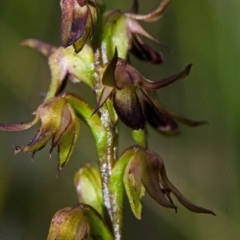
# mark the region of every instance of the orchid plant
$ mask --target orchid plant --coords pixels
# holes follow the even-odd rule
[[[157,43],[161,43],[145,31],[140,22],[156,22],[163,14],[170,0],[163,0],[153,12],[145,15],[138,14],[138,1],[134,0],[131,10],[125,13],[120,10],[105,11],[106,6],[103,0],[61,0],[60,4],[62,13],[61,38],[62,46],[56,46],[29,38],[21,44],[37,50],[47,58],[51,72],[51,81],[42,103],[34,112],[34,119],[31,123],[11,124],[0,124],[0,131],[22,131],[40,123],[38,132],[29,143],[15,149],[15,153],[26,152],[33,155],[51,141],[50,154],[56,146],[58,150],[58,174],[70,159],[78,138],[80,129],[79,118],[90,128],[94,138],[98,156],[98,164],[85,164],[77,172],[74,177],[74,182],[79,201],[77,205],[59,210],[53,217],[47,239],[81,240],[86,239],[123,240],[123,199],[125,191],[133,213],[137,219],[141,219],[142,209],[141,198],[147,193],[158,203],[162,206],[177,211],[177,207],[172,198],[172,194],[185,207],[193,212],[211,214],[216,215],[212,211],[196,205],[187,200],[171,182],[168,178],[163,159],[156,153],[148,148],[146,130],[149,125],[164,135],[176,135],[179,131],[177,121],[190,126],[204,125],[205,121],[193,121],[178,115],[166,109],[159,101],[156,90],[167,86],[180,79],[187,77],[191,68],[191,64],[187,65],[181,72],[157,81],[148,80],[132,66],[130,60],[132,55],[143,61],[155,64],[160,64],[164,62],[163,54],[143,41],[144,37]],[[64,91],[66,85],[69,81],[75,83],[82,83],[87,85],[92,91],[96,99],[96,105],[93,109],[80,97]],[[136,143],[118,156],[118,129],[120,120],[129,128]]]

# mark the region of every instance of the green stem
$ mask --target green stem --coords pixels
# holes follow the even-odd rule
[[[100,120],[103,127],[105,128],[107,140],[106,139],[105,151],[101,157],[99,153],[99,164],[102,182],[103,196],[104,200],[104,204],[108,212],[111,221],[111,225],[113,232],[115,240],[123,240],[122,231],[122,216],[123,212],[118,209],[122,209],[122,205],[120,206],[116,200],[115,202],[115,193],[110,191],[110,179],[112,172],[112,170],[118,158],[118,125],[117,123],[118,119],[111,100],[107,100],[107,101],[99,110],[96,114],[100,114]],[[94,89],[96,97],[98,103],[103,87],[102,80],[103,73],[102,66],[108,62],[105,61],[108,61],[106,49],[101,48],[102,37],[103,15],[104,8],[99,8],[98,17],[97,23],[94,29],[94,32],[92,40],[92,45],[94,52],[94,56],[95,70],[96,72],[94,82]]]
[[[101,159],[99,158],[100,171],[102,180],[104,203],[108,211],[112,223],[113,233],[114,231],[115,240],[122,240],[122,230],[120,226],[122,226],[120,219],[122,219],[121,213],[120,213],[115,210],[120,208],[113,200],[114,198],[111,193],[109,189],[109,182],[112,172],[113,167],[118,157],[118,135],[116,121],[113,117],[111,113],[112,107],[109,101],[108,104],[104,104],[99,111],[100,115],[101,122],[105,129],[107,134],[107,139],[105,156]],[[99,98],[102,86],[98,84],[95,85],[101,87],[95,89],[98,97]]]
[[[104,204],[108,212],[112,224],[112,228],[114,235],[114,240],[122,240],[122,211],[117,211],[120,207],[114,199],[114,193],[110,193],[109,182],[112,172],[112,170],[116,161],[118,157],[118,138],[117,117],[111,101],[108,100],[99,110],[101,122],[105,129],[107,134],[107,139],[105,156],[101,159],[99,159],[100,170],[102,181]],[[101,54],[99,49],[95,49],[95,67],[97,72],[95,80],[95,90],[97,101],[99,101],[103,86],[102,83],[102,75],[101,66],[103,65],[102,60]]]

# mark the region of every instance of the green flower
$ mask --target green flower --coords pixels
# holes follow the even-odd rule
[[[58,171],[60,171],[64,165],[68,162],[72,153],[78,137],[80,128],[79,122],[75,113],[72,107],[68,103],[64,95],[58,97],[54,97],[46,101],[38,107],[38,109],[32,114],[36,115],[35,119],[31,122],[26,124],[0,124],[0,130],[5,131],[19,131],[26,130],[40,121],[41,125],[36,135],[27,145],[20,147],[16,147],[15,153],[24,152],[28,152],[34,154],[45,146],[51,139],[50,154],[54,148],[58,145],[58,159],[59,157]]]
[[[141,60],[157,64],[162,63],[164,60],[163,54],[160,51],[156,50],[143,41],[142,38],[143,37],[147,38],[159,44],[163,44],[153,37],[141,26],[140,22],[150,22],[157,21],[162,15],[167,6],[168,6],[169,0],[163,0],[155,10],[148,14],[144,15],[138,14],[138,1],[134,0],[132,8],[129,13],[124,13],[119,10],[113,10],[108,12],[105,16],[103,35],[102,48],[109,50],[107,56],[103,58],[110,59],[113,55],[115,47],[117,47],[120,57],[126,59],[129,51]],[[119,31],[121,33],[119,36]]]
[[[81,52],[76,54],[72,45],[66,48],[53,46],[53,45],[38,40],[32,39],[27,39],[21,43],[21,45],[30,47],[36,50],[48,58],[48,63],[50,68],[51,74],[51,83],[48,91],[46,97],[46,99],[53,97],[60,93],[64,88],[68,80],[75,83],[83,82],[91,88],[93,88],[93,75],[95,71],[94,68],[94,58],[92,49],[89,45],[85,44]]]
[[[133,146],[124,151],[124,153],[122,154],[114,167],[111,178],[111,181],[116,180],[121,181],[125,188],[130,204],[132,210],[135,216],[139,219],[141,218],[142,209],[141,198],[145,195],[146,191],[156,202],[165,207],[177,209],[171,198],[171,194],[173,194],[181,204],[185,206],[190,211],[198,213],[203,213],[215,215],[215,213],[210,210],[200,207],[192,203],[184,197],[176,187],[172,184],[168,178],[163,160],[159,155],[152,151],[138,146]],[[114,186],[112,186],[112,191],[115,190],[118,197],[120,190],[121,192],[120,186],[118,186],[119,190]]]

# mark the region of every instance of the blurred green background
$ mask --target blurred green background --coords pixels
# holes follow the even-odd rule
[[[186,0],[184,1],[172,1],[164,16],[159,22],[144,25],[149,32],[172,49],[173,53],[160,46],[153,45],[164,52],[166,60],[162,66],[153,66],[134,60],[134,64],[145,77],[156,80],[180,71],[189,63],[194,63],[189,77],[159,91],[160,98],[165,105],[176,112],[197,120],[209,120],[208,125],[193,129],[181,126],[182,133],[179,137],[166,138],[149,129],[150,147],[161,155],[165,162],[169,178],[190,201],[215,211],[217,217],[191,213],[175,201],[179,208],[177,215],[173,211],[159,206],[147,196],[143,198],[143,217],[141,221],[135,220],[126,202],[125,221],[125,239],[144,239],[213,240],[230,240],[240,238],[240,152],[239,148],[240,138],[240,80],[240,69],[239,65],[240,51],[240,0],[206,0],[198,1]],[[29,154],[13,155],[13,145],[25,145],[37,131],[37,127],[24,132],[14,133],[0,132],[0,239],[27,240],[39,240],[46,239],[51,218],[56,211],[67,206],[72,206],[78,202],[73,185],[73,175],[85,161],[96,161],[96,153],[92,137],[88,129],[83,125],[77,147],[74,152],[72,159],[56,179],[57,158],[56,154],[49,158],[48,147],[37,153],[32,162]],[[31,121],[31,114],[41,102],[40,95],[47,90],[50,79],[50,74],[46,59],[36,52],[25,47],[20,47],[18,43],[27,38],[37,38],[58,45],[60,44],[60,15],[59,0],[20,0],[0,0],[0,123]],[[133,143],[131,139],[130,130],[121,125],[121,150]],[[69,84],[68,90],[79,94],[88,99],[92,94],[85,86]],[[140,0],[140,13],[148,13],[158,5],[158,0],[146,1]],[[119,8],[126,11],[131,5],[130,1],[108,1],[108,8]],[[94,107],[94,99],[90,97],[90,102]]]

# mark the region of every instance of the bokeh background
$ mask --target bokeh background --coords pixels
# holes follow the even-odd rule
[[[149,129],[150,147],[161,155],[165,162],[169,177],[187,198],[195,203],[215,211],[217,217],[191,213],[175,201],[179,208],[178,214],[159,206],[147,196],[143,198],[143,217],[141,221],[135,220],[126,201],[125,208],[125,239],[202,240],[231,240],[240,238],[240,130],[240,69],[239,65],[240,53],[240,1],[228,0],[176,1],[172,0],[163,18],[156,23],[144,25],[149,32],[173,50],[172,52],[160,46],[153,45],[164,52],[166,60],[162,66],[152,66],[133,59],[133,63],[145,77],[156,80],[180,71],[189,63],[194,63],[189,77],[159,91],[160,98],[164,104],[177,113],[199,120],[208,120],[208,125],[196,128],[181,127],[181,136],[167,138]],[[30,154],[13,155],[13,145],[25,145],[37,131],[37,127],[24,132],[14,133],[0,132],[0,240],[39,240],[46,239],[51,218],[57,210],[78,203],[73,183],[73,175],[85,161],[96,161],[96,153],[92,136],[87,128],[82,124],[82,129],[78,143],[71,160],[56,179],[57,158],[56,154],[49,158],[48,147],[37,153],[32,162]],[[59,0],[1,0],[0,5],[0,123],[31,121],[31,114],[41,102],[40,94],[47,90],[50,79],[50,74],[46,59],[33,50],[19,46],[20,41],[30,37],[43,40],[58,45],[60,44],[60,15]],[[94,107],[94,100],[90,91],[83,84],[76,85],[70,84],[68,91],[74,92],[89,100]],[[121,150],[133,143],[129,129],[121,125]],[[146,13],[154,9],[159,4],[157,0],[146,1],[140,0],[140,12]],[[132,1],[108,1],[108,8],[118,8],[127,11]]]

